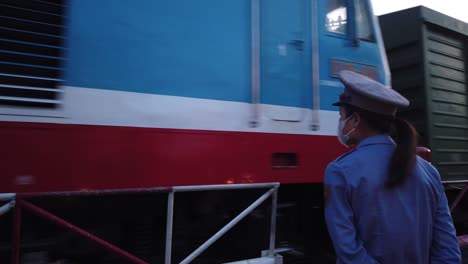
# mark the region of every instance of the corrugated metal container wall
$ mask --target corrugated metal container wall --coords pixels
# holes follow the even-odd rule
[[[392,86],[411,101],[411,107],[400,112],[400,116],[411,121],[417,129],[421,139],[420,144],[430,147],[432,151],[434,164],[440,172],[444,180],[468,180],[468,125],[467,54],[468,24],[424,7],[421,6],[385,15],[380,17],[380,23],[392,75]]]

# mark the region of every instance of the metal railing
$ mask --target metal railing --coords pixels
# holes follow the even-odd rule
[[[462,200],[468,190],[468,180],[454,180],[450,181],[443,181],[442,183],[447,186],[450,186],[455,189],[459,189],[459,191],[453,202],[449,205],[450,213],[453,214],[455,210]],[[462,235],[458,235],[457,238],[460,248],[464,248],[468,247],[468,237],[467,233]],[[452,185],[458,185],[461,184],[465,185],[461,188],[451,186]]]
[[[14,208],[16,201],[15,199],[16,195],[17,194],[11,193],[3,193],[5,194],[0,194],[0,201],[8,201],[7,203],[1,206],[0,207],[0,216],[6,213],[13,208]]]
[[[238,223],[267,199],[271,196],[272,200],[269,252],[268,256],[272,257],[274,256],[275,242],[276,218],[277,200],[277,191],[279,187],[279,183],[264,183],[260,184],[244,184],[222,185],[189,186],[177,187],[172,188],[172,190],[169,194],[168,201],[168,208],[167,219],[165,264],[171,264],[172,236],[173,217],[174,203],[174,196],[176,192],[214,191],[223,190],[255,189],[264,188],[271,188],[254,202],[222,228],[215,234],[183,260],[180,264],[188,264],[203,252]]]
[[[165,264],[171,264],[174,207],[175,193],[180,192],[219,191],[231,190],[252,189],[261,189],[268,188],[270,189],[266,192],[194,251],[180,263],[187,264],[191,262],[232,228],[271,196],[272,200],[270,238],[268,257],[275,257],[275,249],[277,197],[277,193],[280,183],[260,183],[256,184],[239,184],[217,185],[183,186],[164,188],[132,189],[116,190],[85,191],[63,192],[36,193],[12,194],[0,194],[0,200],[6,201],[10,200],[10,202],[0,208],[5,208],[5,212],[14,207],[13,218],[12,247],[11,264],[20,264],[21,225],[22,209],[26,210],[51,222],[67,229],[117,255],[131,263],[142,264],[147,264],[147,262],[91,233],[84,230],[75,225],[37,206],[26,200],[27,198],[46,197],[108,195],[136,193],[168,192],[167,211],[166,233],[165,256]]]
[[[49,197],[60,197],[83,196],[96,196],[113,195],[135,193],[135,194],[144,193],[169,192],[170,188],[144,188],[140,189],[130,189],[110,190],[88,191],[55,192],[39,193],[26,193],[16,194],[16,205],[13,212],[12,252],[11,257],[11,264],[20,264],[21,237],[22,210],[27,210],[33,214],[71,231],[77,234],[81,237],[94,243],[106,250],[132,263],[141,264],[148,264],[147,262],[141,259],[105,240],[91,233],[86,231],[71,223],[27,201],[28,198]]]
[[[454,185],[462,184],[465,186],[461,188],[459,188],[460,190],[453,202],[449,205],[451,214],[452,213],[461,201],[464,196],[468,190],[468,180],[456,180],[452,181],[442,181],[443,185],[449,186]]]

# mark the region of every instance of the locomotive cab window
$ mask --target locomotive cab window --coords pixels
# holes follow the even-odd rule
[[[357,6],[356,7],[356,23],[358,30],[357,29],[358,34],[358,38],[362,40],[375,41],[374,35],[372,27],[372,22],[371,13],[369,9],[368,1],[364,0],[360,0],[356,1]]]
[[[347,19],[347,15],[346,0],[329,0],[328,3],[326,18],[326,27],[328,31],[341,34],[346,34]]]
[[[349,35],[348,38],[353,39],[359,39],[369,41],[375,41],[372,25],[372,20],[368,2],[367,0],[357,0],[353,1],[345,0],[329,0],[328,3],[326,17],[326,29],[330,32],[345,35]],[[348,8],[349,5],[353,5],[355,8]]]

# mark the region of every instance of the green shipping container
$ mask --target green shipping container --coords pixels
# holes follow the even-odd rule
[[[468,180],[468,93],[467,84],[468,24],[422,6],[418,6],[382,16],[379,19],[392,76],[392,87],[397,90],[410,100],[412,106],[400,112],[400,117],[411,121],[417,129],[420,135],[420,145],[428,146],[432,151],[433,163],[441,173],[443,180]]]

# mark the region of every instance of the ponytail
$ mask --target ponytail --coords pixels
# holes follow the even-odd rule
[[[415,129],[411,124],[404,120],[397,118],[393,121],[394,129],[394,133],[393,137],[397,145],[389,163],[388,172],[388,177],[386,183],[386,188],[393,188],[403,184],[412,173],[416,159],[416,133]]]
[[[413,171],[416,160],[417,135],[414,127],[408,122],[402,119],[391,116],[382,115],[349,105],[345,105],[346,118],[355,112],[367,121],[367,125],[371,128],[382,133],[390,134],[396,143],[396,147],[390,160],[388,170],[388,177],[385,183],[385,186],[390,189],[400,186],[409,178]]]

